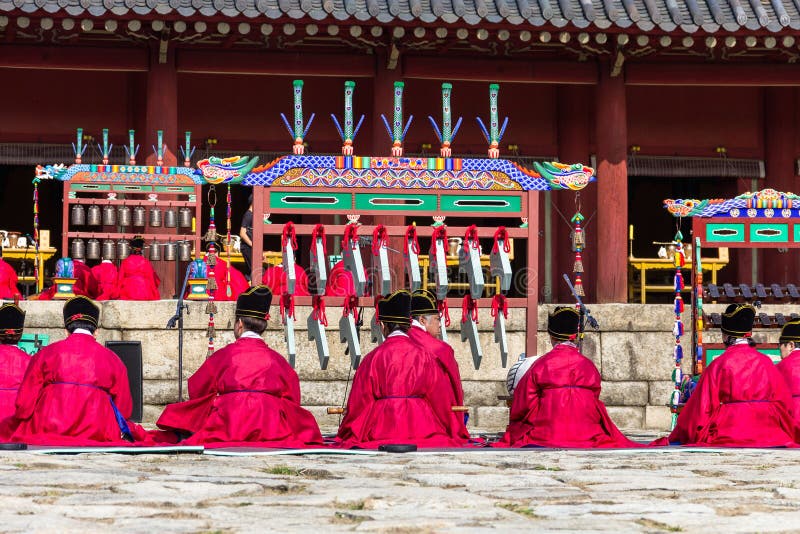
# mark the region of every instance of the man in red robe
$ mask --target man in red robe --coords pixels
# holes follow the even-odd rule
[[[144,239],[140,236],[136,236],[131,242],[131,252],[129,256],[121,261],[119,270],[118,287],[120,300],[160,300],[160,294],[158,289],[160,285],[160,279],[154,270],[151,264],[142,254],[144,246]]]
[[[667,439],[670,444],[753,447],[795,446],[796,437],[795,425],[790,413],[792,398],[789,388],[780,372],[769,357],[755,350],[751,335],[756,310],[749,304],[731,304],[723,315],[721,329],[726,350],[709,364],[702,374],[692,394],[681,411],[675,428]],[[666,444],[663,438],[653,444]]]
[[[365,357],[356,372],[345,415],[338,433],[339,445],[348,448],[375,448],[385,444],[407,444],[422,447],[456,447],[466,445],[466,440],[458,437],[458,429],[453,429],[454,421],[452,413],[452,385],[435,356],[410,339],[408,333],[411,321],[411,293],[400,289],[378,303],[378,317],[386,340]]]
[[[117,355],[97,342],[94,336],[98,326],[99,308],[88,298],[80,296],[68,300],[63,307],[64,324],[69,336],[63,340],[42,348],[31,360],[18,392],[15,411],[10,428],[12,432],[11,441],[43,445],[91,446],[96,445],[128,445],[133,442],[150,441],[147,431],[129,420],[133,407],[126,368]]]
[[[80,260],[72,260],[73,270],[73,276],[76,280],[73,286],[73,293],[77,296],[85,296],[91,298],[97,294],[98,289],[96,281],[93,275],[92,269],[88,267],[85,263]],[[55,285],[51,285],[48,289],[44,291],[39,295],[38,300],[52,300],[55,294],[57,289]]]
[[[214,295],[215,300],[220,301],[236,301],[240,294],[249,289],[249,284],[242,273],[237,268],[230,268],[228,263],[223,259],[224,253],[217,255],[214,270],[217,289]],[[203,259],[208,265],[208,254]],[[223,250],[217,244],[219,250]],[[230,287],[230,294],[227,293]]]
[[[800,318],[786,323],[783,327],[780,335],[779,342],[781,357],[781,361],[777,364],[777,368],[783,376],[792,395],[792,403],[790,410],[796,424],[800,427]]]
[[[168,405],[157,422],[159,428],[175,431],[179,434],[193,434],[182,443],[224,446],[303,447],[322,445],[322,437],[314,416],[300,406],[300,386],[298,376],[281,355],[268,347],[261,337],[267,326],[268,312],[273,295],[266,286],[257,286],[241,294],[236,303],[234,330],[236,341],[211,355],[188,380],[189,401]]]
[[[270,288],[271,292],[275,295],[281,295],[286,291],[287,287],[286,273],[282,266],[270,266],[264,272],[262,276],[262,284]],[[304,269],[295,262],[295,296],[309,296],[310,294],[308,287],[308,278]]]
[[[95,282],[96,290],[94,297],[97,301],[113,300],[118,298],[118,280],[119,276],[118,271],[114,263],[109,260],[104,260],[91,268],[91,274]]]
[[[21,350],[17,346],[23,332],[25,316],[25,312],[13,304],[5,304],[0,309],[0,429],[3,425],[2,422],[14,414],[16,395],[30,360],[30,356]]]
[[[434,294],[427,290],[418,290],[412,294],[411,307],[412,322],[408,332],[409,338],[435,356],[439,364],[444,371],[451,385],[449,401],[453,406],[461,406],[465,403],[459,368],[452,346],[438,338],[441,334],[441,320]],[[451,412],[453,421],[450,428],[457,432],[457,436],[468,440],[469,434],[466,428],[466,417],[457,412]]]
[[[2,247],[0,247],[0,299],[6,299],[21,298],[21,294],[17,286],[18,282],[18,278],[16,272],[13,267],[2,258]]]
[[[593,362],[580,353],[575,343],[579,332],[579,312],[572,307],[557,307],[548,318],[548,329],[553,349],[535,361],[522,377],[513,393],[509,426],[497,446],[523,447],[528,446],[586,448],[635,447],[640,445],[625,438],[610,418],[603,403],[599,399],[601,388],[601,377]]]

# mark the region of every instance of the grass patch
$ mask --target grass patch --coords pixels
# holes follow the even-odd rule
[[[530,508],[517,503],[497,503],[496,506],[498,507],[512,512],[533,519],[539,519],[542,517],[539,516]]]
[[[299,471],[286,465],[276,466],[262,469],[263,472],[274,475],[293,476],[299,475]]]
[[[555,472],[562,471],[564,470],[558,466],[547,466],[539,464],[530,467],[531,470],[540,471],[551,471]]]

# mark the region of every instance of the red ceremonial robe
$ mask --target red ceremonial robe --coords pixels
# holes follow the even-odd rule
[[[160,295],[159,290],[160,280],[149,261],[140,254],[132,254],[120,262],[118,282],[119,300],[136,300],[140,301],[149,300],[160,300]]]
[[[457,447],[466,445],[466,440],[458,437],[458,429],[452,428],[453,418],[449,380],[433,355],[414,342],[405,334],[395,332],[363,359],[356,372],[345,415],[338,433],[339,445],[346,448],[376,448],[382,444],[414,444],[420,447]]]
[[[18,390],[28,365],[31,359],[30,356],[21,350],[16,345],[6,344],[0,345],[0,422],[12,416],[15,411],[15,402]],[[5,436],[0,435],[0,440]]]
[[[0,299],[12,299],[16,296],[21,298],[21,294],[17,286],[18,280],[16,272],[12,266],[1,258],[0,259]]]
[[[453,406],[462,406],[464,402],[463,391],[458,364],[455,358],[453,348],[447,343],[434,337],[414,321],[408,332],[409,338],[436,357],[438,363],[446,375],[451,386],[450,390],[452,394],[448,400]],[[452,412],[452,422],[449,428],[457,432],[457,437],[468,439],[469,433],[464,422],[463,413]]]
[[[800,349],[796,349],[783,359],[777,364],[777,368],[783,376],[792,396],[792,403],[790,407],[790,412],[797,426],[800,427]]]
[[[300,386],[297,374],[280,354],[269,348],[262,339],[244,336],[210,356],[188,380],[189,401],[168,405],[157,422],[158,427],[193,434],[184,444],[215,444],[219,446],[254,446],[297,448],[322,445],[322,437],[315,419],[311,413],[300,406]]]
[[[712,361],[702,374],[694,391],[680,413],[676,427],[667,439],[657,440],[654,445],[674,444],[749,447],[795,446],[796,427],[789,411],[792,405],[791,393],[781,373],[769,357],[752,348],[746,342],[728,347],[719,357]]]
[[[79,260],[73,260],[74,276],[76,281],[73,287],[73,291],[76,296],[81,295],[93,298],[97,292],[97,286],[91,269],[86,264]],[[40,294],[37,300],[52,300],[56,290],[56,286],[52,285],[45,291]]]
[[[275,266],[271,266],[264,271],[262,278],[262,284],[270,288],[270,289],[275,296],[281,295],[285,292],[287,287],[286,276],[283,267]],[[308,287],[308,278],[304,269],[295,263],[295,277],[296,279],[294,296],[309,296],[310,294]]]
[[[218,301],[235,301],[241,293],[248,289],[249,285],[243,274],[237,268],[229,268],[228,263],[218,256],[214,269],[217,288],[214,299]],[[230,283],[231,295],[227,294],[228,285],[227,276],[230,271]],[[204,260],[207,264],[207,254]]]
[[[96,293],[91,297],[96,300],[101,301],[118,299],[118,271],[114,263],[106,260],[91,268],[91,273],[94,279],[96,286]]]
[[[604,405],[599,399],[601,388],[601,376],[593,362],[581,354],[572,343],[560,343],[536,361],[520,380],[514,392],[508,428],[496,447],[522,447],[529,445],[548,447],[593,448],[636,447],[643,446],[627,439],[619,430],[610,418]]]
[[[32,357],[17,395],[15,415],[11,426],[14,430],[11,441],[43,445],[95,446],[100,445],[131,445],[121,438],[121,431],[114,409],[114,405],[124,419],[129,419],[133,407],[126,368],[117,355],[97,342],[91,334],[73,333],[64,340],[44,347]],[[126,422],[135,441],[151,441],[148,433],[136,423]]]

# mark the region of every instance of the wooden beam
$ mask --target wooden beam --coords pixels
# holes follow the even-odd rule
[[[177,72],[183,73],[265,75],[304,76],[373,77],[375,70],[373,56],[350,54],[320,54],[298,53],[225,51],[193,50],[179,50],[177,57]]]
[[[0,68],[62,70],[106,71],[129,72],[143,72],[148,70],[148,50],[144,48],[104,48],[84,47],[15,45],[0,45]]]
[[[628,62],[626,66],[625,79],[626,85],[721,86],[800,86],[800,70],[796,65],[762,64],[737,65],[733,64],[681,64],[659,63],[638,63]]]
[[[461,59],[437,57],[414,57],[404,56],[403,61],[403,78],[410,78],[463,81],[511,82],[532,83],[579,84],[597,84],[597,69],[595,63],[561,62],[556,61],[538,62],[527,60],[484,59],[465,58]]]

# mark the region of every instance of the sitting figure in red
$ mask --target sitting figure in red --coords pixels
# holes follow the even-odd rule
[[[273,295],[283,295],[287,289],[287,278],[285,270],[283,266],[270,266],[264,272],[262,276],[262,284],[270,288]],[[308,277],[305,271],[299,264],[295,263],[295,296],[310,296]]]
[[[159,287],[160,279],[154,270],[150,262],[143,256],[144,240],[141,236],[136,236],[131,242],[131,252],[129,256],[121,261],[119,269],[118,286],[120,300],[136,300],[140,301],[160,299]]]
[[[497,446],[523,447],[528,446],[586,448],[635,447],[640,445],[627,439],[618,429],[610,418],[604,405],[599,399],[601,388],[601,376],[593,362],[579,352],[576,343],[579,333],[580,319],[577,309],[569,307],[557,307],[548,318],[548,329],[553,349],[533,362],[519,381],[512,393],[513,397],[508,428]]]
[[[411,294],[405,290],[399,290],[378,302],[378,318],[386,340],[364,357],[356,372],[345,415],[338,433],[338,440],[341,446],[348,448],[376,448],[384,444],[415,445],[419,447],[458,447],[466,444],[466,439],[457,438],[458,430],[453,428],[454,422],[452,407],[453,387],[435,355],[410,339],[408,332],[411,322]]]
[[[100,309],[87,297],[79,296],[68,300],[63,307],[64,325],[69,335],[66,339],[44,347],[32,357],[17,396],[15,413],[9,426],[13,432],[11,441],[33,444],[86,446],[97,445],[124,445],[140,441],[150,441],[147,432],[138,425],[127,420],[131,415],[133,407],[126,367],[117,355],[96,341],[94,332],[98,329]]]
[[[800,319],[796,319],[786,323],[783,327],[780,335],[779,342],[781,356],[781,360],[776,366],[783,376],[792,395],[792,404],[790,410],[796,424],[800,427]]]
[[[215,243],[217,250],[214,268],[213,266],[215,281],[217,288],[213,298],[218,301],[233,301],[237,300],[238,296],[249,288],[249,284],[244,276],[238,269],[230,267],[227,261],[224,260],[225,252],[219,252],[223,250],[220,243]],[[208,267],[207,272],[211,270],[209,263],[209,257],[207,253],[203,260]]]
[[[94,297],[97,301],[113,300],[118,298],[118,270],[114,263],[109,260],[104,260],[91,268],[91,274],[94,279],[96,287],[96,293]]]
[[[96,281],[93,275],[93,270],[80,260],[65,258],[58,262],[68,260],[72,263],[72,272],[71,276],[76,280],[73,286],[73,293],[77,296],[85,296],[91,298],[96,294],[98,290]],[[54,284],[39,295],[38,300],[53,300],[57,289],[56,285]],[[58,263],[57,265],[57,274],[58,272]]]
[[[25,317],[25,312],[14,304],[5,304],[0,309],[0,427],[2,422],[14,414],[17,392],[31,358],[16,346],[23,332]]]
[[[192,435],[182,443],[196,445],[281,447],[292,448],[322,445],[322,437],[315,419],[311,413],[301,407],[299,378],[284,357],[267,346],[261,336],[266,329],[272,294],[264,285],[250,289],[239,296],[236,304],[234,330],[235,342],[219,350],[209,357],[188,380],[189,401],[168,405],[157,422],[160,428],[174,431],[180,435]]]
[[[439,365],[445,373],[451,386],[450,391],[451,395],[449,400],[453,406],[461,406],[465,403],[459,368],[453,349],[449,344],[441,340],[441,320],[435,295],[427,290],[419,290],[412,293],[411,308],[412,322],[408,332],[409,338],[435,356]],[[453,421],[449,428],[454,432],[453,437],[469,438],[465,418],[461,413],[451,411]]]
[[[0,247],[0,299],[6,299],[21,298],[21,294],[17,286],[18,282],[17,274],[13,267],[2,258],[2,247]]]
[[[792,396],[782,374],[769,357],[755,350],[751,335],[756,311],[750,304],[731,304],[723,315],[721,327],[725,351],[711,362],[701,375],[696,387],[679,415],[676,426],[668,438],[669,444],[753,447],[795,446],[796,437],[795,424],[791,416]],[[659,445],[666,444],[663,438],[653,444]]]

